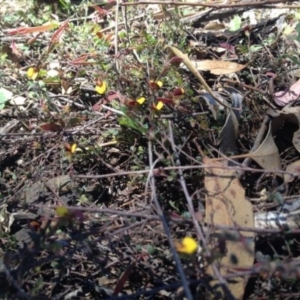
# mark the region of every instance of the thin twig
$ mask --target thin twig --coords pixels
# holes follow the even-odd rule
[[[168,240],[172,254],[176,264],[177,269],[181,279],[182,283],[187,299],[192,300],[193,300],[193,297],[190,290],[187,279],[186,277],[181,263],[177,252],[175,249],[173,241],[171,235],[171,233],[159,202],[157,198],[156,190],[155,181],[153,174],[153,154],[152,143],[150,139],[148,142],[148,152],[149,158],[150,172],[149,177],[150,175],[150,182],[152,193],[152,200],[156,207],[157,212],[160,218],[163,225],[164,230]]]
[[[188,209],[193,221],[199,241],[200,239],[203,243],[203,245],[207,245],[203,230],[202,230],[196,217],[196,216],[193,205],[192,200],[187,189],[186,183],[183,174],[182,169],[178,169],[179,177],[179,181],[184,193],[187,203]],[[234,298],[228,287],[228,285],[226,281],[222,276],[219,271],[215,263],[213,261],[212,266],[214,273],[218,280],[225,294],[227,299],[231,299],[234,300]],[[177,165],[181,165],[180,159],[175,145],[173,134],[172,125],[172,121],[168,121],[169,125],[169,137],[173,151],[176,158],[176,163]],[[211,256],[210,250],[206,248],[207,256]]]
[[[110,107],[103,104],[101,104],[101,107],[109,111],[116,113],[118,115],[125,116],[125,114],[123,112]]]
[[[117,72],[119,72],[120,71],[119,66],[119,62],[117,58],[118,54],[118,33],[119,25],[118,27],[119,18],[119,14],[120,0],[117,0],[116,8],[115,19],[115,38],[114,42],[115,52],[115,58],[116,56],[115,63]]]
[[[256,7],[269,6],[273,4],[278,4],[284,2],[281,0],[269,0],[267,1],[262,1],[254,2],[242,1],[238,3],[228,4],[224,4],[224,2],[216,3],[206,3],[202,2],[200,3],[195,2],[191,2],[163,1],[147,1],[131,2],[123,3],[120,5],[125,6],[134,6],[146,4],[148,5],[151,4],[159,4],[164,5],[183,6],[202,7],[221,8],[226,8],[247,7]],[[286,2],[297,2],[294,0],[289,0],[287,1],[283,1]],[[277,8],[281,8],[282,7],[278,7],[274,6]],[[273,5],[272,8],[274,8]]]
[[[300,229],[295,229],[287,231],[283,228],[273,229],[257,228],[242,226],[230,226],[219,224],[214,224],[204,223],[203,226],[204,231],[209,230],[210,232],[216,230],[216,229],[226,231],[234,231],[253,232],[260,236],[265,235],[273,235],[277,234],[281,236],[284,235],[294,235],[300,233]],[[140,222],[155,221],[159,221],[160,217],[156,215],[152,215],[140,212],[131,212],[119,210],[110,209],[106,208],[89,207],[71,206],[66,207],[71,211],[79,211],[83,212],[88,213],[109,214],[115,216],[121,216],[138,218],[142,218],[146,219]],[[177,224],[186,224],[193,223],[193,221],[182,218],[171,217],[170,220]],[[37,204],[31,206],[39,208],[44,208],[46,205]],[[47,208],[56,209],[60,205],[48,205]],[[123,231],[123,228],[118,229]]]
[[[180,170],[203,169],[207,168],[218,169],[225,169],[239,171],[243,170],[245,171],[261,173],[281,174],[285,174],[290,175],[294,177],[299,177],[299,175],[300,174],[281,170],[272,170],[252,168],[248,167],[236,166],[223,166],[209,165],[201,164],[203,165],[185,166],[180,166],[166,167],[159,169],[159,168],[152,170],[155,172],[153,173],[158,172],[172,170]],[[74,179],[75,178],[96,179],[112,177],[133,175],[132,176],[147,174],[151,171],[149,170],[140,170],[136,171],[121,171],[117,173],[104,174],[98,175],[97,174],[93,175],[73,175]]]
[[[263,140],[263,138],[268,129],[268,125],[270,120],[270,117],[267,115],[265,115],[259,131],[256,138],[254,143],[249,153],[254,152],[258,149],[260,145]],[[251,159],[252,158],[247,158],[243,161],[242,165],[243,169],[238,172],[239,173],[238,175],[239,179],[245,172],[244,167],[248,167],[250,165]]]

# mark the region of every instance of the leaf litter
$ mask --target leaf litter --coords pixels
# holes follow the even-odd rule
[[[204,163],[213,166],[206,169],[205,178],[205,186],[207,194],[206,199],[206,209],[205,214],[207,224],[243,227],[253,227],[253,217],[252,204],[245,197],[245,191],[235,176],[235,170],[218,169],[219,166],[225,166],[228,162],[214,162],[205,156]],[[221,275],[225,275],[231,272],[236,268],[251,269],[254,259],[254,233],[250,232],[234,232],[229,231],[225,233],[219,230],[215,233],[220,235],[220,239],[225,235],[231,235],[236,238],[225,241],[225,253],[221,254],[221,258],[219,263]],[[246,283],[246,278],[236,278],[234,284],[229,284],[229,288],[235,298],[239,299],[243,296]],[[208,269],[208,274],[213,275],[213,270],[210,265]],[[218,284],[217,280],[214,284]],[[247,239],[251,242],[246,242]]]
[[[4,283],[0,289],[0,294],[5,298],[42,299],[81,297],[85,299],[108,299],[120,296],[127,299],[147,298],[227,299],[284,297],[297,298],[299,286],[285,278],[299,278],[297,238],[299,201],[299,133],[298,84],[292,71],[298,68],[298,16],[296,10],[283,11],[281,16],[269,8],[252,10],[241,2],[233,3],[227,8],[215,7],[215,3],[207,3],[202,8],[187,4],[175,7],[170,4],[152,4],[111,1],[92,6],[83,2],[72,5],[40,2],[38,6],[33,1],[23,9],[26,13],[13,12],[19,21],[7,14],[0,20],[0,103],[0,138],[1,256],[5,265],[1,274]]]

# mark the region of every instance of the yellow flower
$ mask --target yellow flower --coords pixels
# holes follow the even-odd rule
[[[75,152],[77,148],[77,143],[76,145],[75,143],[71,145],[70,150],[70,151],[72,154],[75,153]]]
[[[163,82],[159,80],[155,81],[154,80],[150,80],[149,85],[152,90],[156,90],[160,89],[163,85]]]
[[[38,74],[38,70],[36,68],[32,67],[28,69],[27,74],[28,78],[34,80],[37,78]]]
[[[141,105],[145,102],[146,98],[144,97],[140,97],[136,99],[136,103],[137,102]]]
[[[198,248],[198,244],[196,240],[194,238],[190,237],[186,236],[188,237],[184,237],[181,242],[176,242],[175,245],[177,251],[182,254],[186,254],[190,255],[195,253],[196,252]]]
[[[99,81],[96,86],[95,89],[96,92],[102,95],[105,94],[105,93],[107,89],[107,85],[105,81]]]
[[[73,143],[70,144],[66,142],[64,145],[65,153],[66,157],[71,164],[72,160],[72,159],[75,152],[77,148],[77,144]]]
[[[69,211],[67,207],[63,206],[59,206],[55,208],[55,210],[58,216],[62,217],[63,216],[67,216],[69,213]]]
[[[158,80],[157,82],[156,80],[156,84],[161,88],[163,86],[163,82]]]
[[[155,105],[155,109],[157,110],[161,110],[163,108],[164,104],[162,101],[160,101]]]

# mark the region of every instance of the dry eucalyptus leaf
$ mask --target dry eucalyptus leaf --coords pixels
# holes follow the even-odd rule
[[[178,57],[182,59],[183,63],[186,67],[198,80],[203,86],[207,92],[211,95],[212,98],[222,106],[223,106],[230,109],[233,107],[231,107],[215,96],[213,92],[202,76],[192,62],[188,57],[188,56],[175,47],[171,46],[167,46],[164,48],[170,50],[171,57],[175,57],[174,56]]]
[[[293,137],[293,144],[297,151],[300,153],[300,125],[299,127],[300,121],[300,107],[299,106],[295,107],[284,107],[280,113],[280,118],[283,118],[284,122],[292,123],[293,124],[297,124],[299,129],[294,132]]]
[[[300,153],[300,128],[299,130],[295,131],[293,137],[293,144],[297,151]]]
[[[298,160],[288,165],[286,169],[287,172],[298,174],[299,177],[300,175],[300,160]],[[284,174],[284,182],[287,183],[292,182],[294,180],[294,176],[293,176],[289,174]]]
[[[20,96],[16,96],[16,97],[9,100],[9,102],[11,105],[22,106],[24,105],[27,99],[26,97]]]
[[[222,129],[220,134],[221,138],[220,151],[224,154],[231,154],[235,152],[236,148],[236,140],[238,132],[238,126],[239,124],[236,116],[232,110],[230,110],[227,116],[226,122],[225,123]]]
[[[10,228],[12,224],[14,219],[13,219],[11,215],[7,210],[7,204],[4,204],[0,206],[0,232],[10,232]]]
[[[232,226],[241,226],[254,227],[254,218],[251,203],[245,197],[245,191],[236,177],[234,170],[217,168],[227,166],[225,162],[217,162],[205,157],[203,161],[205,164],[217,167],[206,169],[205,180],[205,187],[207,192],[206,201],[206,207],[205,220],[207,223],[214,224]],[[220,274],[223,276],[231,272],[236,268],[251,268],[254,260],[254,234],[250,232],[240,232],[240,236],[234,231],[230,231],[231,234],[237,235],[238,239],[234,241],[230,240],[226,240],[226,255],[221,258],[220,265]],[[228,286],[234,297],[241,299],[244,293],[244,289],[248,279],[236,277],[234,283],[229,283]],[[208,268],[208,274],[214,275],[211,265]],[[236,257],[236,262],[233,264],[232,257]],[[216,281],[214,284],[218,284]]]
[[[197,70],[204,71],[209,71],[213,74],[218,75],[223,75],[228,74],[235,73],[243,69],[248,66],[232,62],[227,61],[211,60],[203,60],[201,61],[191,61]]]
[[[213,115],[215,120],[217,119],[217,113],[220,107],[220,106],[214,99],[210,94],[204,91],[201,91],[199,97],[204,99],[205,100],[208,107],[210,111],[211,111]],[[220,99],[222,99],[221,95],[217,92],[213,92],[214,95]]]
[[[298,78],[300,77],[300,68],[296,69],[294,69],[291,73],[292,75]]]
[[[211,22],[207,22],[209,23],[205,25],[204,29],[206,30],[213,31],[217,31],[225,29],[225,25],[224,24],[217,21],[209,21]]]
[[[290,102],[297,100],[300,94],[300,80],[299,80],[295,83],[285,91],[280,91],[275,93],[274,96],[274,101],[277,105],[282,106],[284,106]]]
[[[224,154],[234,153],[236,150],[236,141],[238,134],[238,129],[239,121],[242,111],[242,103],[243,97],[236,89],[229,87],[225,90],[229,93],[232,100],[232,107],[240,109],[241,110],[228,110],[227,117],[226,121],[222,129],[220,134],[221,138],[220,151]]]
[[[262,143],[257,150],[251,153],[242,156],[245,157],[250,158],[252,159],[263,168],[267,170],[276,171],[281,170],[281,162],[279,152],[277,147],[274,141],[271,130],[271,123],[270,123],[268,132],[266,137]]]

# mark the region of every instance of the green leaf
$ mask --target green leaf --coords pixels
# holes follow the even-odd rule
[[[141,133],[146,133],[147,129],[148,128],[142,127],[133,119],[126,116],[123,116],[118,119],[120,125],[129,128],[136,130]]]
[[[13,96],[12,92],[9,91],[3,88],[0,88],[0,110],[4,108],[6,103],[10,98],[11,100],[12,94]]]
[[[229,26],[229,30],[232,31],[236,31],[240,29],[241,27],[241,18],[238,16],[234,16],[234,18],[230,21]]]
[[[156,251],[155,247],[150,244],[147,245],[147,250],[148,254],[153,255]]]
[[[251,51],[249,52],[255,52],[260,50],[264,47],[261,45],[252,45],[249,50]]]
[[[178,212],[179,212],[179,210],[174,201],[170,200],[169,199],[169,204],[172,208]]]
[[[51,267],[55,269],[59,269],[60,265],[57,261],[52,261],[50,265],[51,265]]]
[[[42,277],[38,277],[32,290],[31,289],[31,294],[33,295],[37,295],[39,291],[40,290],[42,289],[44,285],[44,281],[43,281]]]
[[[84,204],[89,202],[89,200],[86,195],[82,194],[79,199],[78,201],[80,204]]]
[[[298,23],[295,29],[296,29],[297,33],[297,35],[296,39],[299,43],[300,41],[300,23]]]

